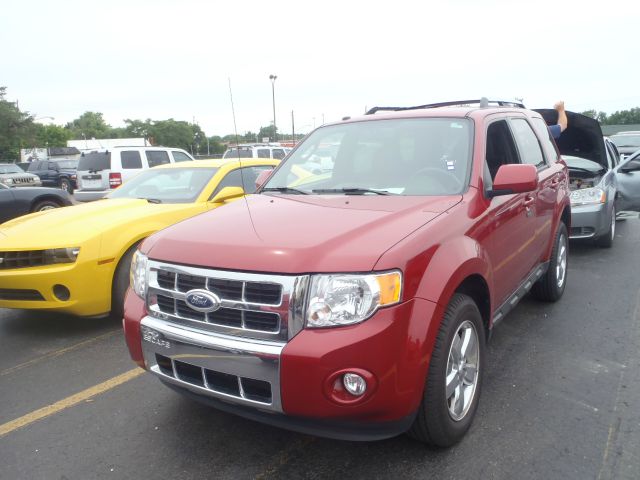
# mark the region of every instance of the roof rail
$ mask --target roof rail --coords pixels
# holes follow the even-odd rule
[[[374,114],[380,111],[397,111],[414,110],[434,108],[454,106],[468,106],[471,104],[479,104],[481,108],[488,108],[492,104],[501,107],[505,107],[526,108],[523,103],[514,101],[492,100],[488,100],[485,96],[480,99],[443,102],[407,107],[374,107],[368,110],[365,114],[369,115]]]

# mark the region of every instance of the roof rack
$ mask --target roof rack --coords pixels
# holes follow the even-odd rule
[[[434,108],[454,106],[468,106],[471,104],[479,104],[480,108],[488,108],[492,104],[502,107],[526,108],[523,103],[514,101],[492,100],[488,100],[485,96],[480,99],[443,102],[407,107],[374,107],[368,110],[365,114],[370,115],[380,111],[399,111],[425,109]]]

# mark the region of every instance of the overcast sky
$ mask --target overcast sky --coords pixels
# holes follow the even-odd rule
[[[102,112],[106,121],[114,127],[123,126],[123,119],[173,119],[197,122],[208,135],[225,135],[234,131],[229,89],[230,78],[239,133],[269,125],[273,118],[270,74],[275,74],[276,123],[280,132],[290,133],[292,110],[298,132],[350,115],[356,115],[375,105],[411,105],[484,96],[496,99],[522,98],[528,107],[549,107],[558,99],[564,99],[569,110],[599,109],[608,113],[640,106],[640,28],[640,1],[587,2],[583,1],[467,1],[350,1],[264,1],[146,0],[72,1],[18,0],[4,3],[0,14],[0,86],[7,86],[7,98],[35,116],[55,116],[54,124],[65,124],[87,111]]]

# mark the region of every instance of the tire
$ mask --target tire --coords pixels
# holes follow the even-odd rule
[[[550,302],[555,302],[561,298],[565,290],[567,278],[568,252],[569,247],[567,229],[564,223],[560,222],[553,248],[551,254],[548,270],[533,286],[531,292],[533,296],[540,300]]]
[[[452,298],[444,314],[431,358],[422,400],[414,423],[408,432],[409,436],[435,447],[448,447],[460,441],[469,429],[476,412],[479,400],[485,359],[485,332],[479,309],[473,300],[467,295],[456,293]],[[455,397],[463,398],[463,402],[455,402]],[[448,390],[446,381],[450,377]]]
[[[111,311],[111,316],[122,320],[124,312],[124,303],[126,292],[130,284],[129,275],[130,267],[133,255],[138,245],[139,244],[135,244],[127,250],[127,251],[121,258],[114,274],[112,288]]]
[[[598,247],[605,248],[611,248],[615,237],[615,232],[616,212],[614,207],[612,211],[611,219],[609,223],[609,227],[606,233],[599,237],[595,239],[595,242]]]
[[[60,186],[59,188],[65,191],[70,194],[74,193],[73,192],[73,186],[70,180],[63,177],[60,181]]]
[[[32,207],[31,213],[36,212],[45,211],[47,210],[61,207],[62,205],[57,202],[53,200],[43,200],[34,204],[33,209]]]

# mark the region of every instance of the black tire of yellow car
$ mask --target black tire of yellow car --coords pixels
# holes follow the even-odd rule
[[[561,298],[565,289],[567,280],[568,252],[569,246],[567,229],[564,223],[561,222],[558,228],[547,271],[532,287],[531,293],[536,299],[548,302],[555,302]],[[561,286],[558,283],[558,279],[557,268],[559,264],[559,259],[558,254],[562,244],[565,249],[565,257],[564,274]]]
[[[116,269],[113,279],[111,309],[111,317],[122,320],[124,312],[124,301],[126,293],[130,283],[129,277],[130,267],[133,255],[139,244],[135,244],[127,250],[127,251],[121,258]]]
[[[34,204],[34,205],[31,211],[32,213],[60,207],[62,206],[57,202],[53,200],[43,200]]]
[[[432,354],[422,399],[415,421],[407,433],[411,437],[433,447],[449,447],[460,441],[469,429],[475,415],[479,403],[485,359],[486,338],[482,318],[478,308],[472,298],[463,294],[455,293],[445,311]],[[461,419],[456,421],[450,415],[446,395],[447,366],[454,336],[462,324],[467,322],[472,323],[477,334],[478,351],[477,376],[476,385],[471,403]]]

